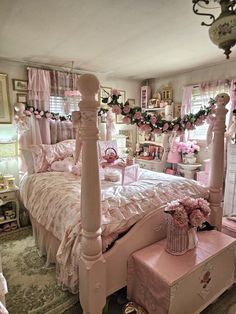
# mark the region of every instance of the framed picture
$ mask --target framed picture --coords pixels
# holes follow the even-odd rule
[[[8,77],[7,74],[0,74],[0,123],[9,124],[11,123],[11,109],[9,99],[8,81]]]
[[[128,101],[131,108],[135,106],[135,99],[127,99],[127,101]]]
[[[99,99],[99,100],[101,107],[107,106],[106,105],[106,103],[104,103],[103,104],[102,99],[107,97],[110,95],[111,95],[112,88],[110,87],[106,87],[100,86]]]
[[[118,115],[116,115],[116,123],[119,124],[123,124],[124,123],[123,120],[124,116],[120,114]]]
[[[12,79],[13,89],[13,90],[18,91],[26,92],[27,91],[27,87],[28,81],[26,80]]]
[[[17,102],[20,103],[27,103],[27,94],[16,93],[18,94],[16,94],[17,100]]]

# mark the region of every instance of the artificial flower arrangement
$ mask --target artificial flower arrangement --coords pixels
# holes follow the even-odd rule
[[[189,197],[184,197],[182,199],[168,203],[164,211],[172,216],[174,225],[179,228],[194,228],[201,227],[203,223],[207,220],[211,211],[208,202],[202,198],[198,198],[194,199]]]
[[[200,150],[200,147],[198,146],[196,141],[189,141],[185,142],[179,142],[177,145],[177,149],[179,153],[184,154],[192,154],[196,155]]]

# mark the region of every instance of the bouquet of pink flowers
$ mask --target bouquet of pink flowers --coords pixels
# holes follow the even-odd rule
[[[211,211],[208,202],[202,198],[192,199],[194,198],[187,197],[183,197],[185,198],[179,200],[168,203],[165,209],[165,213],[171,214],[173,219],[173,223],[178,227],[181,228],[188,227],[190,228],[195,227],[199,227],[205,222]]]
[[[189,141],[185,142],[179,142],[177,146],[177,148],[178,152],[179,152],[183,154],[196,154],[200,151],[200,147],[198,146],[196,141]]]

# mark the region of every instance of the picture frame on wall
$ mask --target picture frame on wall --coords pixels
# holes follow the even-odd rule
[[[132,108],[135,107],[135,99],[132,99],[131,98],[127,99],[128,102],[130,107]]]
[[[5,124],[11,124],[11,109],[9,97],[8,77],[8,75],[3,73],[2,73],[0,73],[0,123]]]
[[[28,82],[27,80],[13,79],[12,78],[13,89],[14,91],[18,91],[27,92]]]
[[[124,116],[120,114],[116,115],[116,124],[123,124],[124,123],[123,120]]]
[[[99,97],[99,102],[101,107],[107,106],[106,105],[106,103],[103,103],[102,100],[110,95],[111,95],[112,88],[110,87],[108,87],[100,86]]]
[[[27,94],[17,93],[16,95],[17,101],[18,103],[22,103],[26,104],[27,102]]]

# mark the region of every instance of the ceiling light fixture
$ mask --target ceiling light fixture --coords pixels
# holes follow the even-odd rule
[[[228,59],[231,52],[231,48],[236,44],[236,0],[192,0],[194,13],[198,15],[209,16],[211,21],[208,23],[202,22],[201,25],[210,26],[209,30],[209,34],[211,41],[215,44],[221,49],[223,49],[227,59]],[[213,14],[202,12],[201,14],[198,10],[198,6],[205,9],[215,9],[219,7],[221,8],[221,13],[216,19]]]

